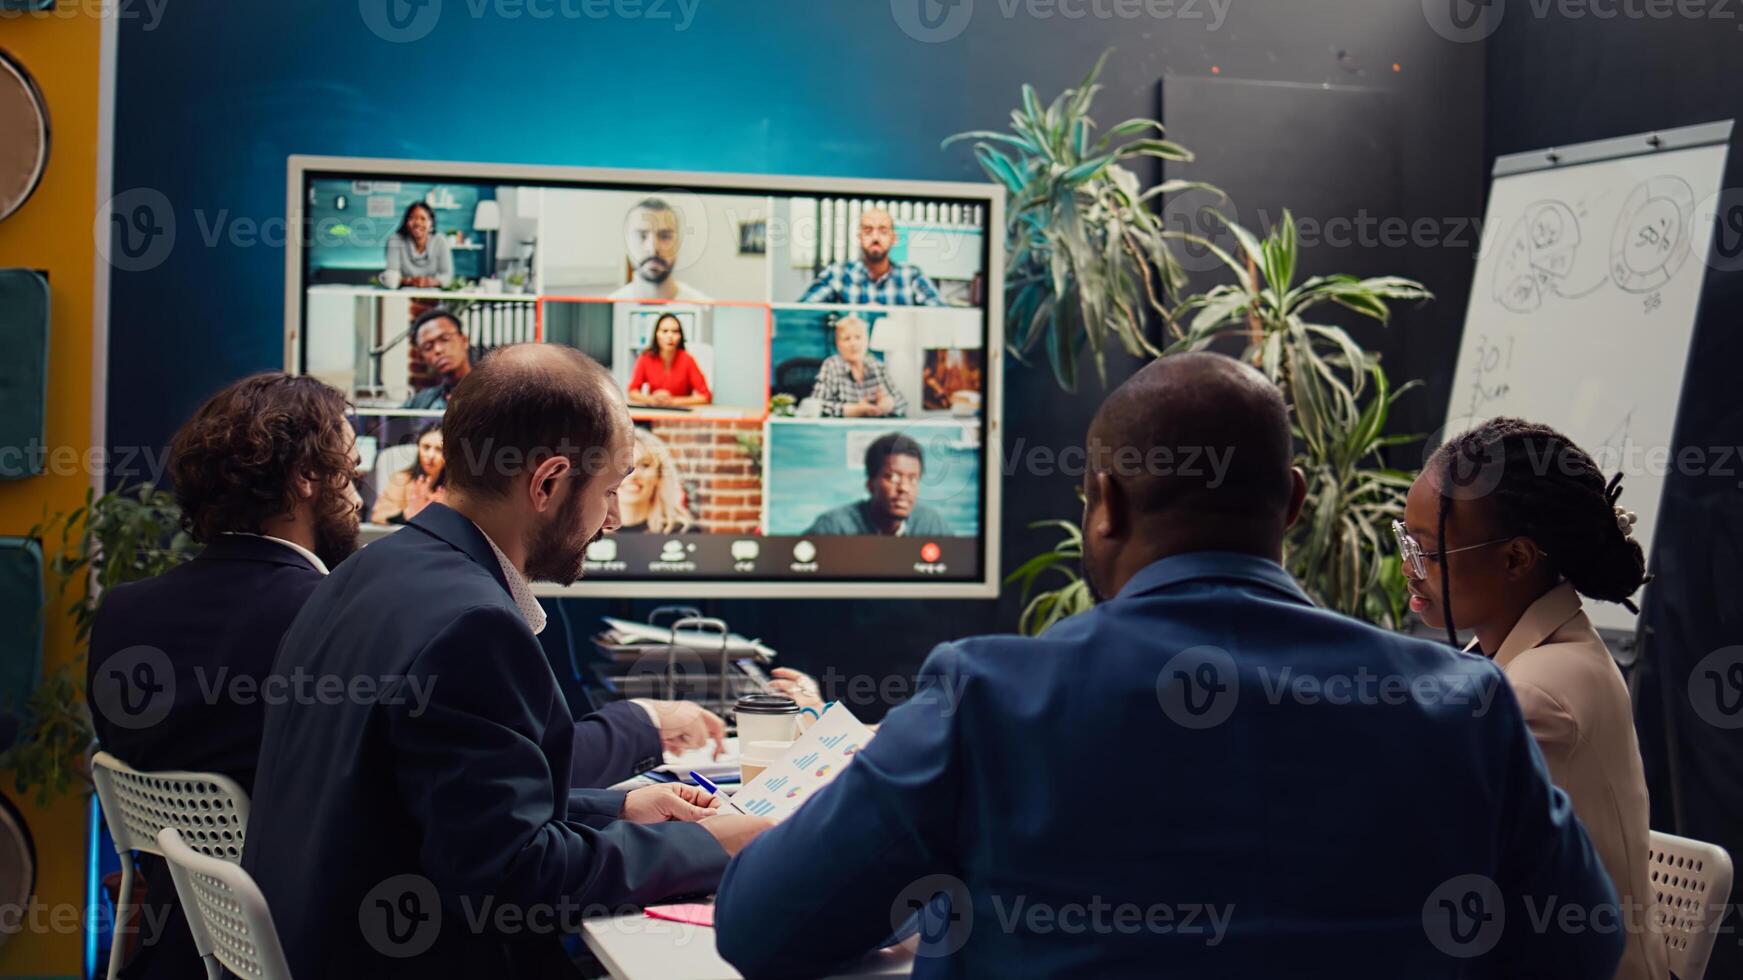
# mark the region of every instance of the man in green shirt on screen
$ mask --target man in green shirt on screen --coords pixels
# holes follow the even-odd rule
[[[820,536],[872,535],[946,537],[954,535],[950,525],[940,512],[919,503],[918,498],[924,463],[921,446],[914,439],[893,431],[873,441],[866,450],[865,461],[869,499],[845,505],[825,512],[816,519],[805,533]]]

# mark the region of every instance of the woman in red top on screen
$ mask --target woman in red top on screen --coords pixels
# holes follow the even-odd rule
[[[633,405],[664,407],[684,407],[711,404],[712,394],[700,368],[693,357],[686,351],[682,324],[676,314],[666,313],[657,319],[650,343],[636,360],[628,391],[629,402]]]

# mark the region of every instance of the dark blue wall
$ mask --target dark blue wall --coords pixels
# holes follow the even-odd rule
[[[389,0],[300,4],[236,1],[165,7],[162,23],[122,20],[117,97],[115,187],[158,190],[175,213],[176,242],[160,265],[113,276],[109,431],[112,445],[159,447],[205,394],[245,372],[282,366],[283,251],[226,233],[284,219],[285,158],[292,153],[903,178],[982,179],[965,151],[940,152],[939,140],[956,130],[1002,127],[1024,81],[1049,94],[1075,82],[1106,47],[1116,47],[1097,114],[1106,123],[1157,112],[1157,83],[1165,73],[1385,87],[1402,100],[1409,150],[1399,205],[1402,214],[1477,214],[1481,192],[1483,45],[1450,42],[1430,29],[1418,4],[1344,0],[1232,0],[1218,17],[1208,0],[1176,4],[1169,20],[1036,17],[1053,6],[986,0],[946,8],[973,12],[961,34],[933,44],[903,33],[917,0],[700,0],[685,31],[672,20],[509,17],[497,12],[524,8],[480,0],[427,0],[420,16],[439,15],[425,37],[393,44],[367,27]],[[929,646],[946,639],[1012,627],[1018,606],[1011,595],[997,602],[714,603],[711,608],[805,667],[875,675],[912,673]],[[1075,398],[1058,393],[1047,374],[1015,366],[1008,372],[1007,435],[1057,447],[1080,437],[1099,395],[1093,382]],[[1005,479],[1005,568],[1049,539],[1025,528],[1031,520],[1075,514],[1071,480],[1016,474]],[[1416,353],[1409,363],[1449,363],[1464,305],[1456,293],[1438,306],[1403,316],[1386,342]],[[1400,257],[1412,273],[1457,284],[1471,256],[1441,249]],[[578,631],[590,632],[605,602],[573,602],[567,610]],[[858,709],[879,717],[884,704]]]
[[[1636,679],[1637,720],[1652,793],[1654,827],[1722,845],[1735,857],[1743,854],[1743,726],[1738,711],[1737,665],[1743,661],[1743,501],[1737,467],[1706,447],[1729,453],[1743,435],[1743,402],[1737,395],[1737,366],[1743,355],[1743,195],[1743,150],[1734,134],[1718,209],[1718,225],[1678,412],[1675,447],[1701,448],[1708,468],[1668,474],[1654,546],[1654,581],[1643,610],[1643,663]],[[1724,119],[1743,119],[1743,92],[1736,84],[1736,68],[1743,63],[1743,29],[1734,10],[1716,4],[1699,6],[1715,16],[1636,18],[1617,24],[1590,17],[1505,17],[1492,39],[1489,69],[1490,90],[1514,94],[1491,102],[1486,128],[1490,152],[1501,154]],[[1708,977],[1743,977],[1743,947],[1734,906],[1717,939]]]

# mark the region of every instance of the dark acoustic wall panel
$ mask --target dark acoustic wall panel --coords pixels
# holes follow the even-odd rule
[[[1394,385],[1419,378],[1425,386],[1401,399],[1388,428],[1395,433],[1427,433],[1441,426],[1476,243],[1474,219],[1442,218],[1412,188],[1425,182],[1420,163],[1410,155],[1404,93],[1384,86],[1287,83],[1220,77],[1165,77],[1160,84],[1161,117],[1169,138],[1193,150],[1195,161],[1168,166],[1167,176],[1210,182],[1229,195],[1219,209],[1259,235],[1281,225],[1285,208],[1293,214],[1302,235],[1298,280],[1320,274],[1401,275],[1421,280],[1438,295],[1432,303],[1397,306],[1390,327],[1333,306],[1314,313],[1314,320],[1344,326],[1368,349],[1377,351]],[[1234,237],[1202,210],[1216,199],[1193,189],[1170,196],[1162,207],[1167,226],[1201,233],[1235,255]],[[1213,254],[1187,243],[1181,249],[1197,283],[1233,279]],[[1404,447],[1393,462],[1412,469],[1420,463],[1420,447]],[[1469,213],[1477,213],[1473,176],[1462,176]]]
[[[0,359],[0,479],[16,479],[41,473],[46,432],[46,387],[50,314],[48,281],[39,273],[25,269],[0,269],[0,350],[5,352]]]
[[[0,536],[0,714],[19,712],[40,680],[42,662],[44,593],[42,552],[36,540]]]

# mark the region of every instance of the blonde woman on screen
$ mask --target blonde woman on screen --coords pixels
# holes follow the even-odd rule
[[[688,529],[694,520],[686,507],[681,476],[670,448],[650,430],[638,427],[635,431],[636,454],[634,471],[620,485],[618,497],[622,524],[617,533],[671,533]]]

